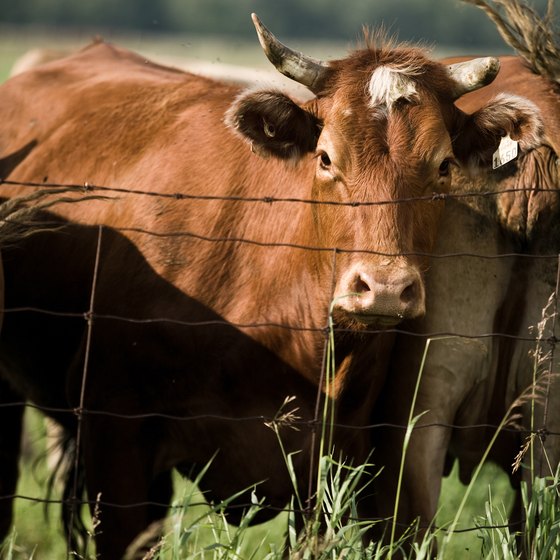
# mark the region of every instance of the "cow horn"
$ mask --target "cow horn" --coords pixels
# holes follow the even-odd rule
[[[450,74],[456,83],[456,89],[454,93],[454,98],[457,99],[463,95],[487,85],[493,81],[499,71],[500,63],[498,59],[494,57],[486,57],[482,58],[477,58],[469,61],[452,64],[449,67]]]
[[[329,72],[329,65],[325,62],[317,60],[295,51],[282,44],[262,23],[254,12],[251,16],[256,29],[259,41],[267,57],[279,72],[305,86],[314,93],[319,93]]]

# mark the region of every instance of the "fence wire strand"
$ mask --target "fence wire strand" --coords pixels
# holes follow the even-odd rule
[[[85,347],[78,409],[74,411],[77,417],[76,447],[74,463],[72,486],[72,498],[70,502],[69,525],[67,547],[67,560],[69,559],[72,554],[72,540],[74,520],[78,513],[76,510],[76,503],[78,499],[80,452],[81,454],[82,442],[83,414],[88,373],[89,359],[91,349],[91,345],[93,326],[93,315],[95,307],[95,298],[98,276],[100,260],[103,226],[99,224],[98,229],[98,234],[91,288],[89,307],[89,311],[86,315],[87,324],[86,335],[86,343]]]
[[[99,227],[89,306],[86,311],[64,312],[34,307],[14,307],[1,310],[3,314],[33,313],[71,319],[81,319],[87,322],[87,337],[78,408],[61,408],[41,406],[25,401],[0,404],[0,408],[11,407],[23,407],[38,410],[45,414],[69,414],[77,416],[77,462],[82,444],[82,425],[84,417],[98,415],[131,420],[157,418],[182,422],[212,420],[234,423],[249,422],[270,422],[274,419],[259,415],[242,417],[213,414],[181,416],[157,412],[130,414],[106,410],[93,410],[85,407],[85,401],[91,338],[94,326],[101,329],[99,321],[108,320],[136,324],[149,324],[166,323],[188,327],[227,326],[242,330],[276,328],[299,332],[324,333],[325,339],[321,369],[321,381],[327,370],[327,350],[329,338],[329,322],[321,326],[294,325],[270,322],[234,323],[224,320],[200,321],[185,321],[170,317],[127,317],[95,312],[95,292],[100,261],[103,226]],[[82,184],[65,184],[46,181],[42,183],[0,179],[0,185],[46,189],[73,189],[88,196],[93,193],[118,195],[113,200],[118,200],[120,196],[156,197],[175,201],[224,202],[267,205],[288,204],[322,205],[356,207],[379,206],[456,199],[492,198],[504,194],[512,194],[535,190],[530,188],[517,188],[488,191],[455,193],[441,193],[384,201],[323,201],[301,198],[221,196],[215,195],[192,195],[185,193],[163,193],[140,189],[131,189],[86,183]],[[548,341],[553,347],[550,367],[552,372],[556,339],[554,335],[558,310],[557,298],[560,281],[560,254],[532,254],[517,252],[490,255],[464,252],[442,254],[420,253],[394,254],[356,248],[346,249],[264,241],[239,237],[213,237],[190,231],[163,232],[137,227],[113,228],[122,234],[195,240],[212,243],[242,243],[270,249],[287,248],[306,251],[332,253],[331,295],[334,295],[337,253],[363,253],[389,257],[418,256],[440,259],[467,258],[490,260],[501,259],[554,259],[558,263],[552,336]],[[126,504],[84,499],[78,496],[78,480],[74,478],[72,498],[67,500],[41,498],[19,494],[0,495],[0,501],[17,499],[47,504],[56,504],[70,508],[71,521],[78,506],[99,504],[116,508],[130,508],[150,506],[178,508],[183,506],[148,501]],[[380,329],[366,329],[363,333],[369,335],[390,333],[422,338],[453,337],[472,339],[500,338],[536,344],[543,341],[537,336],[525,336],[499,332],[491,332],[472,335],[451,332],[419,333],[400,328]],[[473,430],[496,430],[498,426],[491,423],[464,425],[442,422],[428,422],[414,426],[416,430],[439,428],[456,431]],[[313,420],[293,420],[294,425],[312,432],[311,455],[315,454],[317,431],[322,422],[320,413],[321,385],[320,381]],[[560,433],[547,430],[548,410],[548,386],[542,427],[534,429],[506,426],[501,431],[543,437],[559,437]],[[364,425],[350,425],[334,421],[331,427],[352,430],[394,429],[406,432],[408,425],[381,422]],[[501,525],[480,525],[452,530],[455,534],[489,529],[520,528],[520,522]],[[314,491],[313,479],[315,466],[312,459],[309,470],[308,497],[307,504],[311,503]],[[263,505],[265,509],[280,512],[307,514],[308,510],[275,507]],[[390,518],[357,518],[355,521],[390,522]],[[230,505],[248,510],[252,503]],[[351,332],[347,329],[334,327],[334,333]],[[538,192],[559,193],[556,189],[539,189]],[[67,547],[67,558],[71,553],[70,535]],[[201,501],[193,506],[207,506],[207,502]],[[398,522],[398,526],[405,528],[409,526]]]
[[[371,201],[364,200],[344,202],[338,201],[326,201],[311,199],[290,197],[286,198],[269,196],[259,197],[191,194],[178,192],[170,193],[101,185],[95,185],[87,182],[80,184],[55,183],[46,181],[42,183],[27,181],[18,181],[0,178],[0,185],[19,186],[33,188],[68,188],[81,190],[85,193],[90,193],[95,191],[137,195],[181,201],[218,201],[272,204],[277,203],[288,203],[353,207],[368,206],[380,206],[404,204],[408,203],[455,199],[459,200],[467,198],[475,199],[484,198],[492,198],[505,194],[511,194],[536,191],[540,193],[548,192],[558,194],[558,190],[551,188],[539,188],[525,187],[502,189],[497,189],[490,191],[481,191],[442,193],[433,193],[420,196]]]
[[[98,410],[86,408],[71,408],[49,407],[32,403],[28,401],[18,401],[20,402],[1,403],[0,408],[21,407],[36,410],[47,416],[53,414],[67,414],[77,416],[105,416],[125,420],[135,421],[145,419],[160,419],[181,422],[195,422],[203,420],[212,420],[232,423],[259,422],[264,424],[273,422],[275,417],[260,415],[235,417],[217,414],[202,414],[186,416],[182,416],[158,412],[130,414],[116,412],[105,410]],[[479,430],[495,430],[499,428],[499,424],[487,423],[481,423],[465,425],[442,422],[430,422],[422,424],[416,424],[414,431],[435,428],[443,428],[451,430],[462,431],[474,429]],[[349,424],[333,421],[331,425],[335,428],[360,431],[366,430],[385,429],[385,428],[406,431],[409,425],[386,422],[378,422],[369,424],[357,425]],[[544,435],[554,437],[560,436],[560,432],[549,430],[545,428],[532,429],[512,426],[505,426],[500,430],[505,433],[515,433],[523,435]],[[321,425],[321,420],[312,419],[308,420],[292,419],[290,423],[299,428],[312,430]]]
[[[122,194],[132,194],[176,200],[191,200],[243,202],[247,203],[258,202],[267,204],[289,202],[319,205],[331,205],[355,207],[368,206],[391,205],[436,200],[475,198],[502,194],[535,191],[530,188],[517,188],[483,192],[434,194],[430,195],[390,200],[341,202],[335,201],[324,201],[309,199],[287,199],[268,197],[254,198],[250,197],[228,196],[173,194],[150,191],[84,184],[44,183],[25,182],[0,179],[0,184],[38,188],[42,187],[74,189],[83,189],[86,193],[97,190],[103,192],[116,192]],[[412,252],[393,253],[355,248],[325,247],[257,240],[239,237],[212,237],[189,231],[176,231],[168,232],[156,231],[138,227],[114,227],[112,230],[123,233],[133,233],[165,238],[188,238],[215,243],[221,242],[249,244],[269,248],[287,248],[307,251],[331,253],[333,251],[340,253],[374,255],[386,257],[418,256],[434,259],[465,258],[488,259],[488,260],[510,258],[547,259],[557,259],[557,253],[535,255],[519,252],[490,255],[462,252],[440,254],[436,253]],[[559,194],[557,189],[539,189],[538,192],[549,192]]]

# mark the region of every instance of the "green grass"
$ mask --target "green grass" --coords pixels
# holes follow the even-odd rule
[[[14,560],[26,560],[32,557],[39,559],[46,558],[64,558],[66,554],[66,544],[59,529],[60,506],[50,504],[48,518],[45,517],[43,503],[25,499],[16,499],[15,504],[15,539],[16,543],[13,554]],[[25,436],[23,446],[23,454],[20,464],[20,479],[17,491],[18,495],[40,499],[45,498],[46,488],[47,470],[45,462],[45,430],[41,415],[33,410],[29,410],[25,417]]]
[[[65,558],[67,546],[61,529],[60,518],[60,505],[48,505],[48,517],[45,517],[44,504],[21,498],[15,501],[15,530],[12,560],[47,559]],[[45,427],[42,416],[35,410],[31,409],[26,412],[24,455],[21,461],[21,474],[17,494],[38,499],[45,498],[48,471],[45,458]],[[197,534],[197,546],[200,550],[216,544],[216,534],[209,521],[209,507],[198,505],[190,507],[186,513],[181,512],[179,506],[185,502],[187,496],[192,503],[199,504],[205,500],[193,484],[177,476],[175,482],[175,511],[180,511],[170,516],[170,532],[180,516],[183,526],[189,526],[201,519],[206,527]],[[249,558],[253,551],[262,550],[275,544],[282,546],[287,519],[287,513],[282,513],[272,521],[249,528],[243,538],[241,549],[243,558]],[[227,534],[222,534],[222,540],[227,543]],[[53,499],[60,499],[60,495],[54,495]],[[103,529],[102,521],[98,530]],[[91,551],[88,556],[94,557]]]
[[[220,529],[216,529],[216,516],[209,515],[209,508],[197,505],[191,507],[184,513],[174,513],[167,527],[171,543],[179,522],[184,527],[201,526],[195,533],[191,530],[190,539],[184,547],[190,550],[207,551],[205,558],[213,558],[216,552],[218,532],[223,546],[230,545],[234,537],[239,541],[239,558],[261,560],[269,552],[282,547],[287,521],[287,513],[281,514],[270,522],[249,528],[242,536],[236,535],[236,529],[222,524]],[[44,518],[44,504],[18,498],[16,502],[15,527],[15,545],[12,556],[14,560],[64,558],[66,553],[66,543],[61,531],[59,522],[60,506],[50,504],[48,518]],[[44,458],[45,442],[45,431],[41,416],[34,409],[26,413],[26,452],[21,465],[22,474],[18,490],[19,495],[43,498],[45,494],[47,471]],[[485,514],[485,505],[490,487],[494,505],[502,504],[507,512],[511,508],[512,494],[507,477],[498,467],[490,464],[484,466],[479,480],[463,512],[458,528],[474,527],[477,519]],[[459,482],[456,467],[450,476],[444,479],[437,522],[440,527],[449,524],[454,517],[466,487]],[[454,535],[451,545],[447,550],[446,558],[475,559],[481,558],[481,536],[475,531]],[[188,501],[199,504],[204,499],[192,484],[178,477],[176,481],[175,506]],[[169,550],[162,558],[173,558]],[[101,521],[100,530],[104,529]]]
[[[510,512],[513,505],[514,495],[507,476],[502,469],[491,463],[487,463],[483,467],[480,478],[467,502],[466,506],[461,515],[457,529],[473,528],[485,512],[485,506],[490,489],[495,503],[503,505],[505,511]],[[452,521],[467,488],[459,481],[457,463],[450,474],[443,481],[442,489],[437,520],[438,526],[444,527]],[[448,557],[469,560],[480,559],[482,542],[478,531],[455,533],[451,546],[448,550]]]

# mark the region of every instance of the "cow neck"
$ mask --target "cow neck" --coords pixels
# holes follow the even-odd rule
[[[257,155],[244,152],[240,157],[241,167],[252,173],[240,171],[236,178],[238,186],[235,190],[242,197],[273,200],[273,202],[243,202],[223,205],[223,214],[215,219],[220,226],[220,236],[255,240],[259,245],[241,243],[217,249],[224,252],[221,258],[229,264],[220,284],[226,287],[226,300],[217,311],[233,323],[242,324],[263,323],[279,327],[246,329],[249,335],[266,346],[314,383],[319,379],[330,303],[333,289],[332,270],[333,252],[328,250],[328,243],[320,239],[313,223],[312,185],[315,163],[311,154],[299,163],[285,162],[273,159],[262,160]],[[237,285],[242,292],[251,285],[251,296],[240,303],[238,298],[229,297]]]

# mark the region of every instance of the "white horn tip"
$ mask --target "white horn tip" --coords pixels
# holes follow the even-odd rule
[[[464,94],[473,91],[489,84],[494,80],[500,68],[500,62],[498,58],[494,57],[482,57],[459,63],[453,64],[449,66],[450,73],[456,82],[457,86],[456,98]]]

